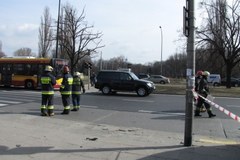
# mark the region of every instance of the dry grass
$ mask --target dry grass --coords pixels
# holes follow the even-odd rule
[[[161,94],[176,94],[185,95],[186,93],[186,80],[184,79],[171,79],[171,83],[169,84],[162,85],[160,84],[156,84],[156,89],[154,92],[154,93]],[[218,96],[235,97],[239,97],[240,99],[240,87],[237,87],[227,88],[224,86],[216,87],[210,86],[210,91],[213,96]]]

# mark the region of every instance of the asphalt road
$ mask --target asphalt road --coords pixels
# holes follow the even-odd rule
[[[81,98],[81,107],[79,112],[71,112],[70,115],[61,115],[63,107],[62,106],[61,97],[57,91],[55,97],[55,118],[65,119],[75,121],[82,121],[99,124],[108,124],[118,126],[143,128],[146,129],[176,132],[184,133],[185,119],[185,96],[181,95],[164,95],[152,94],[146,97],[138,97],[135,93],[131,94],[122,93],[108,96],[103,95],[99,92],[83,94]],[[2,114],[12,114],[10,113],[29,114],[39,116],[40,112],[41,94],[39,91],[29,91],[21,89],[9,89],[1,88],[0,93],[0,110]],[[213,112],[217,114],[217,118],[209,119],[206,113],[203,113],[203,117],[199,118],[194,118],[193,125],[193,130],[194,134],[202,134],[200,135],[208,134],[212,130],[216,136],[227,137],[235,139],[240,138],[239,122],[237,122],[213,107]],[[218,97],[213,101],[237,115],[240,115],[240,99],[236,98],[230,98]]]

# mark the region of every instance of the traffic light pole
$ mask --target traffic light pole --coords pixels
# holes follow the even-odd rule
[[[194,43],[195,39],[195,26],[194,7],[194,0],[186,0],[186,9],[188,13],[187,14],[188,17],[186,17],[188,22],[187,31],[188,29],[187,42],[187,57],[186,84],[186,100],[185,119],[185,127],[184,142],[184,146],[191,146],[192,144],[192,136],[193,116],[193,94],[192,90],[194,89],[195,81],[194,74],[195,76],[195,47]]]

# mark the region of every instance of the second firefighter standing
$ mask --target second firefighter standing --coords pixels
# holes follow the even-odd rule
[[[63,78],[62,83],[60,88],[60,92],[62,97],[62,101],[64,108],[63,112],[60,114],[69,114],[71,106],[70,108],[70,98],[72,90],[73,78],[71,74],[70,75],[70,70],[68,66],[64,66],[63,71]]]
[[[85,93],[85,91],[84,84],[82,80],[81,75],[79,72],[74,72],[73,80],[72,89],[72,99],[73,109],[70,111],[78,111],[80,107],[80,99],[81,93]]]

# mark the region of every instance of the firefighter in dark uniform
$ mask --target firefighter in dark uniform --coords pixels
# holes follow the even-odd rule
[[[195,78],[195,90],[197,93],[198,89],[198,88],[200,81],[201,80],[203,71],[199,70],[200,71],[197,71]]]
[[[63,112],[60,114],[69,114],[70,110],[70,99],[72,88],[73,79],[70,73],[69,73],[70,71],[68,66],[64,66],[63,71],[63,78],[62,83],[60,88],[60,92],[62,97],[62,101],[64,108]]]
[[[85,92],[85,89],[84,84],[82,80],[81,75],[79,72],[75,72],[73,78],[72,93],[72,99],[73,109],[70,111],[78,111],[80,107],[80,100],[81,96],[80,98],[81,93],[86,93]],[[82,88],[82,92],[81,91]]]
[[[202,74],[202,78],[199,83],[198,89],[198,93],[205,98],[207,97],[210,92],[209,93],[209,88],[207,78],[210,74],[208,71],[204,71]],[[211,105],[204,100],[203,98],[199,97],[195,112],[195,116],[201,116],[200,114],[200,110],[203,104],[204,104],[204,105],[207,110],[207,112],[209,116],[209,118],[213,117],[217,116],[216,115],[212,113],[211,109]]]
[[[202,74],[203,72],[204,71],[201,70],[197,71],[197,72],[195,76],[195,92],[198,92],[199,86],[199,84],[202,78]],[[201,109],[200,107],[200,112],[206,112],[206,109],[204,105],[202,105]],[[197,102],[197,98],[196,101],[194,102]]]
[[[53,113],[54,107],[53,103],[54,93],[54,87],[52,87],[56,84],[56,80],[55,77],[50,73],[54,70],[53,69],[51,66],[47,65],[45,68],[44,72],[41,77],[40,80],[42,93],[42,97],[41,114],[43,116],[54,116],[54,111]]]

